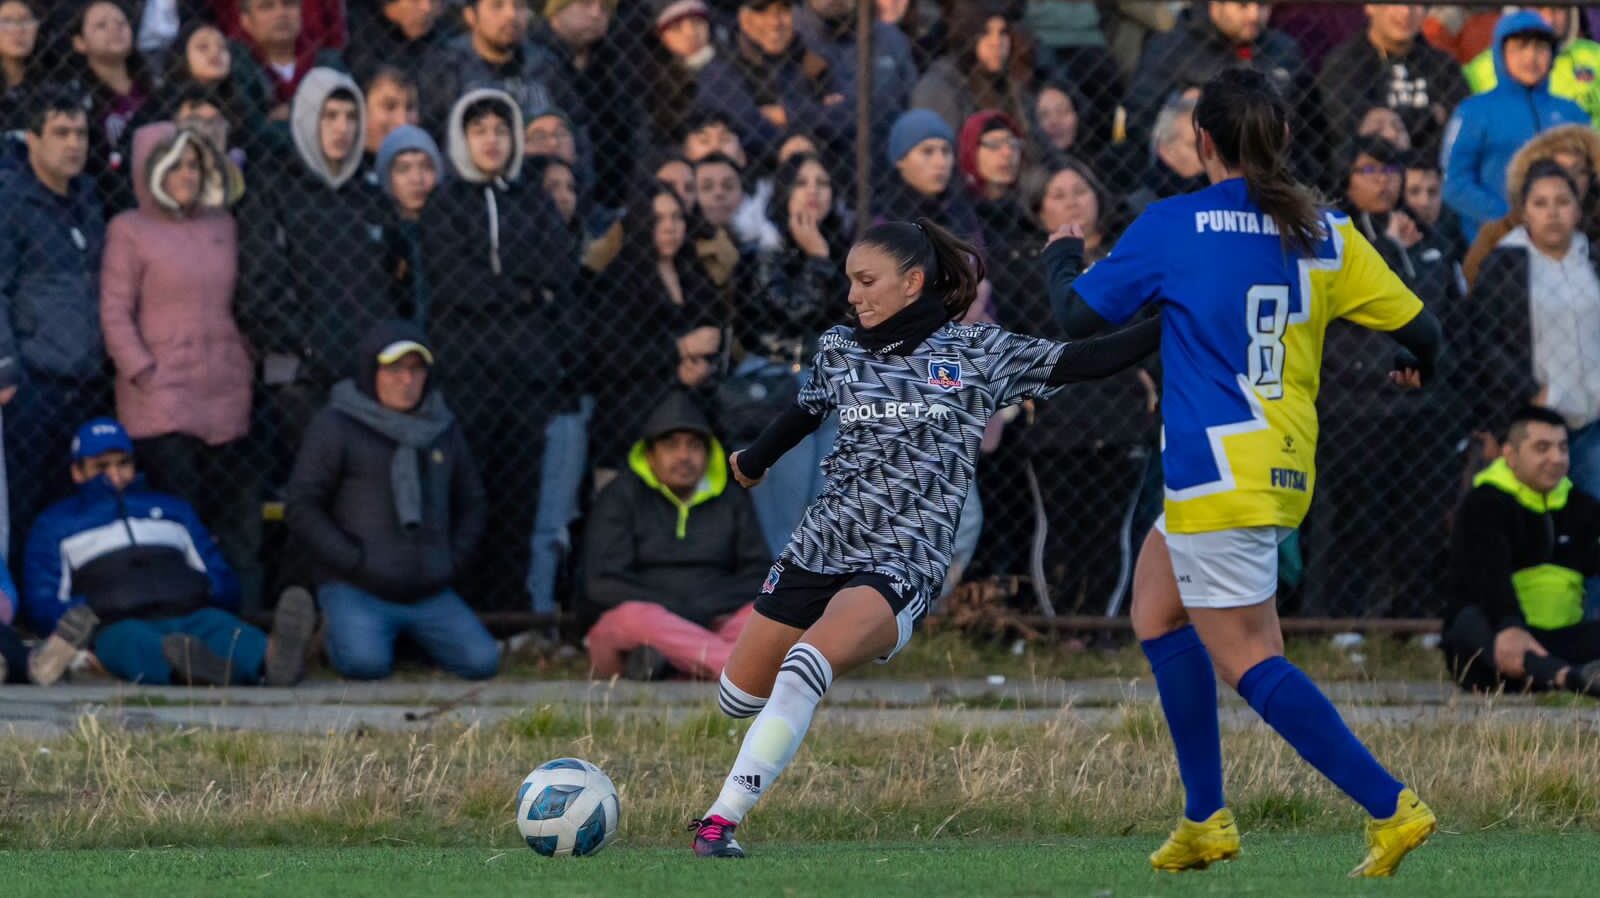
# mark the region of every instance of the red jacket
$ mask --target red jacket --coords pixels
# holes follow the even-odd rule
[[[302,12],[302,43],[313,49],[343,49],[347,38],[346,12],[344,0],[301,0]],[[240,40],[248,40],[239,22],[239,0],[209,0],[213,13],[226,35]]]

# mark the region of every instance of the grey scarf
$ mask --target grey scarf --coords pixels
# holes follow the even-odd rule
[[[402,413],[387,408],[359,391],[351,379],[337,383],[330,394],[332,407],[398,444],[391,462],[390,475],[397,517],[403,529],[412,530],[421,525],[423,518],[422,480],[419,465],[419,452],[433,446],[454,423],[453,416],[438,391],[429,391],[414,411]],[[436,500],[445,502],[448,484],[436,476],[432,487],[441,494]]]

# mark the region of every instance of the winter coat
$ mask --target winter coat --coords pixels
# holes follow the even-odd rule
[[[101,475],[78,486],[74,494],[50,506],[34,523],[27,540],[23,562],[23,612],[30,627],[41,636],[51,633],[60,617],[74,605],[88,604],[104,627],[119,620],[181,616],[211,605],[228,609],[238,608],[241,588],[216,543],[191,506],[180,498],[148,489],[141,476],[120,493]]]
[[[882,146],[895,119],[907,108],[918,77],[910,42],[900,29],[887,23],[874,21],[871,48],[873,54],[872,89],[872,112],[873,146]],[[799,4],[794,15],[795,30],[806,48],[826,61],[834,89],[848,99],[848,106],[853,111],[860,77],[857,67],[856,17],[852,12],[839,20],[824,20],[807,4]],[[854,140],[854,118],[847,125],[846,142]]]
[[[1554,96],[1571,100],[1584,109],[1592,118],[1600,114],[1600,87],[1595,76],[1600,70],[1600,43],[1582,37],[1564,41],[1554,58],[1550,78],[1550,91]],[[1494,89],[1498,84],[1500,72],[1497,66],[1497,55],[1492,48],[1478,54],[1463,69],[1468,84],[1473,93],[1484,93]]]
[[[1368,107],[1381,106],[1394,110],[1402,119],[1415,145],[1421,152],[1435,153],[1443,130],[1442,121],[1470,92],[1454,59],[1417,37],[1405,53],[1391,58],[1374,46],[1364,31],[1334,49],[1325,60],[1316,81],[1330,135],[1355,135],[1360,117]]]
[[[731,485],[724,448],[711,436],[705,475],[693,496],[685,502],[660,482],[649,468],[643,439],[633,445],[625,471],[599,493],[588,519],[586,541],[586,581],[581,613],[590,619],[627,601],[660,604],[675,614],[704,626],[754,600],[771,561],[748,493]],[[645,432],[660,433],[681,429],[710,434],[706,419],[690,398],[674,391],[653,411]]]
[[[321,410],[311,421],[297,456],[287,489],[287,525],[313,555],[317,582],[342,581],[391,602],[415,602],[446,590],[471,556],[485,529],[485,491],[460,425],[451,426],[421,457],[422,497],[434,496],[439,479],[448,483],[446,508],[424,500],[421,525],[409,530],[397,518],[391,470],[397,442],[331,406]],[[402,322],[383,322],[363,338],[357,350],[360,361],[355,386],[365,394],[373,395],[379,350],[393,342],[406,339],[428,345],[419,328]]]
[[[538,371],[535,386],[555,401],[565,380],[572,376],[572,286],[577,274],[577,250],[554,205],[540,186],[520,179],[523,156],[523,124],[510,96],[495,89],[478,89],[461,97],[448,118],[446,155],[457,176],[438,187],[423,212],[420,227],[425,282],[429,285],[429,331],[441,348],[442,364],[453,373],[471,369],[473,381],[504,376],[503,365],[534,366]],[[468,106],[482,99],[498,99],[511,107],[513,150],[508,172],[493,177],[472,165],[466,146],[463,117]],[[458,389],[466,385],[453,379]]]
[[[1565,125],[1541,132],[1516,151],[1506,173],[1506,195],[1511,206],[1505,217],[1483,224],[1471,239],[1470,249],[1466,252],[1462,265],[1468,285],[1474,284],[1484,260],[1511,231],[1522,224],[1519,203],[1510,200],[1521,197],[1528,172],[1535,161],[1553,158],[1559,151],[1584,156],[1591,172],[1600,172],[1600,134],[1591,128],[1580,125]],[[1600,190],[1592,183],[1588,195],[1582,198],[1579,225],[1592,241],[1600,240]],[[1443,213],[1454,216],[1447,207]]]
[[[1529,88],[1513,80],[1505,70],[1504,45],[1509,35],[1550,29],[1535,12],[1525,11],[1504,16],[1495,30],[1494,55],[1499,82],[1493,91],[1463,100],[1448,124],[1441,155],[1444,172],[1443,202],[1459,214],[1469,240],[1484,223],[1505,215],[1509,208],[1505,182],[1507,167],[1518,149],[1540,132],[1564,124],[1590,124],[1589,115],[1571,101],[1555,97],[1549,92],[1548,78]]]
[[[432,31],[417,40],[411,40],[381,13],[382,4],[374,4],[369,7],[356,6],[350,12],[351,39],[343,54],[357,82],[365,84],[380,66],[391,66],[398,68],[419,84],[425,60],[442,41],[442,26],[436,24]]]
[[[851,131],[855,113],[825,57],[809,51],[797,37],[785,53],[773,58],[740,35],[733,46],[720,53],[698,74],[696,102],[700,107],[727,116],[740,135],[750,159],[773,158],[785,135],[793,130],[808,133],[821,143],[837,146]],[[760,106],[779,105],[785,109],[789,127],[781,129],[760,114]]]
[[[236,214],[240,235],[240,277],[237,310],[239,325],[258,354],[279,353],[300,357],[300,380],[326,386],[349,369],[351,348],[377,321],[394,316],[387,265],[388,251],[383,226],[386,202],[380,193],[357,174],[363,158],[357,150],[334,171],[321,153],[317,121],[327,96],[339,87],[361,95],[347,75],[320,68],[307,76],[305,88],[297,95],[291,122],[296,158],[282,165],[252,168],[252,188]],[[363,111],[358,114],[358,134],[365,131]]]
[[[874,218],[878,221],[913,221],[919,217],[926,217],[964,239],[983,243],[982,227],[966,192],[958,183],[959,173],[955,173],[950,184],[942,194],[930,197],[915,190],[896,173],[888,174],[885,184],[877,191],[873,205]]]
[[[846,247],[838,240],[830,240],[830,257],[812,257],[789,241],[780,247],[758,251],[744,270],[746,281],[737,291],[738,306],[735,310],[735,324],[741,345],[752,355],[804,367],[815,353],[817,337],[847,315],[849,283],[842,269]]]
[[[633,73],[642,65],[639,60],[622,57],[619,43],[612,37],[605,37],[589,49],[586,66],[579,68],[572,50],[545,22],[535,28],[529,42],[554,59],[555,80],[572,91],[568,104],[555,106],[569,121],[578,155],[577,169],[580,188],[586,195],[592,191],[601,207],[620,208],[627,203],[637,160],[648,147],[641,124],[644,114],[638,95],[629,89]],[[523,107],[527,118],[551,110],[547,108]]]
[[[73,380],[91,378],[101,372],[104,358],[99,318],[99,280],[106,228],[92,178],[83,175],[72,180],[66,196],[57,195],[42,184],[26,163],[0,181],[0,272],[0,389],[18,385],[31,375]]]
[[[1476,366],[1475,393],[1480,397],[1474,408],[1474,419],[1496,433],[1508,415],[1537,396],[1543,386],[1535,374],[1535,331],[1533,325],[1529,248],[1525,232],[1518,228],[1509,235],[1485,260],[1468,300],[1473,323],[1470,332],[1475,340],[1458,350]],[[1590,252],[1587,260],[1600,278],[1600,261]]]
[[[1031,99],[1021,85],[1006,78],[985,78],[962,57],[948,56],[936,61],[916,84],[911,97],[910,108],[927,108],[939,114],[955,131],[959,131],[970,117],[981,110],[998,109],[1018,122],[1030,120]],[[983,89],[981,95],[976,88],[981,85]]]
[[[463,34],[435,46],[424,61],[419,86],[422,124],[434,135],[446,134],[451,113],[457,102],[467,91],[479,88],[494,88],[506,92],[524,113],[556,107],[569,112],[577,108],[578,101],[571,85],[560,76],[557,59],[545,48],[524,42],[517,45],[510,60],[504,64],[493,64],[480,57],[472,47],[470,35]]]
[[[108,351],[117,367],[116,390],[118,419],[136,440],[176,433],[194,436],[214,446],[244,437],[249,427],[253,363],[233,316],[233,296],[237,281],[238,246],[235,221],[223,205],[226,158],[190,133],[181,138],[186,145],[202,146],[214,194],[192,213],[175,212],[154,193],[165,170],[152,171],[152,154],[159,144],[170,151],[176,129],[168,123],[143,127],[135,136],[133,160],[139,208],[118,214],[109,227],[101,280],[101,321]]]
[[[1127,142],[1136,147],[1147,147],[1159,111],[1173,93],[1191,86],[1201,86],[1222,70],[1235,67],[1249,67],[1266,73],[1286,98],[1301,98],[1295,117],[1302,121],[1316,119],[1316,98],[1300,51],[1294,40],[1276,29],[1264,30],[1254,43],[1241,48],[1214,26],[1204,6],[1196,5],[1181,14],[1177,25],[1170,31],[1153,36],[1146,46],[1123,105],[1127,114]],[[1294,142],[1296,167],[1307,174],[1316,174],[1314,141],[1301,140]],[[1303,130],[1297,121],[1292,127],[1297,133]]]

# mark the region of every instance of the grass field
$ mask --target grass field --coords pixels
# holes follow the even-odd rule
[[[1388,895],[1427,898],[1570,896],[1592,894],[1600,867],[1600,837],[1593,834],[1544,835],[1509,833],[1441,834],[1410,859],[1393,881],[1354,881],[1344,877],[1361,853],[1358,836],[1247,835],[1240,860],[1204,872],[1177,876],[1152,873],[1143,862],[1153,843],[1147,838],[1034,839],[1018,842],[948,839],[932,843],[826,843],[814,845],[750,845],[754,854],[744,862],[709,862],[690,857],[685,850],[634,847],[624,841],[589,859],[544,859],[524,849],[379,847],[347,849],[143,850],[138,851],[0,852],[8,894],[54,898],[84,896],[268,895],[396,898],[400,896],[648,896],[652,898],[709,898],[713,896],[851,896],[933,898],[984,896],[1061,896],[1065,898],[1123,898],[1127,896],[1269,896],[1280,898]]]

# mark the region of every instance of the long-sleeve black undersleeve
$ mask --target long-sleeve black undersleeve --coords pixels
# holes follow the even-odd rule
[[[1111,328],[1111,324],[1079,298],[1073,288],[1073,283],[1083,269],[1084,245],[1082,239],[1064,238],[1049,244],[1044,251],[1043,258],[1046,266],[1048,291],[1052,310],[1057,321],[1071,338],[1080,339],[1091,336]]]
[[[773,464],[808,435],[817,430],[823,419],[796,405],[791,405],[768,425],[751,445],[739,453],[738,470],[747,478],[760,479]]]
[[[1431,380],[1443,350],[1443,335],[1441,326],[1436,316],[1424,307],[1415,318],[1390,334],[1410,356],[1403,355],[1397,360],[1396,369],[1415,368],[1420,371],[1424,385],[1428,384]]]
[[[1161,322],[1159,318],[1150,318],[1130,327],[1104,336],[1069,342],[1049,375],[1048,384],[1055,386],[1104,378],[1124,370],[1157,350],[1160,342]]]

